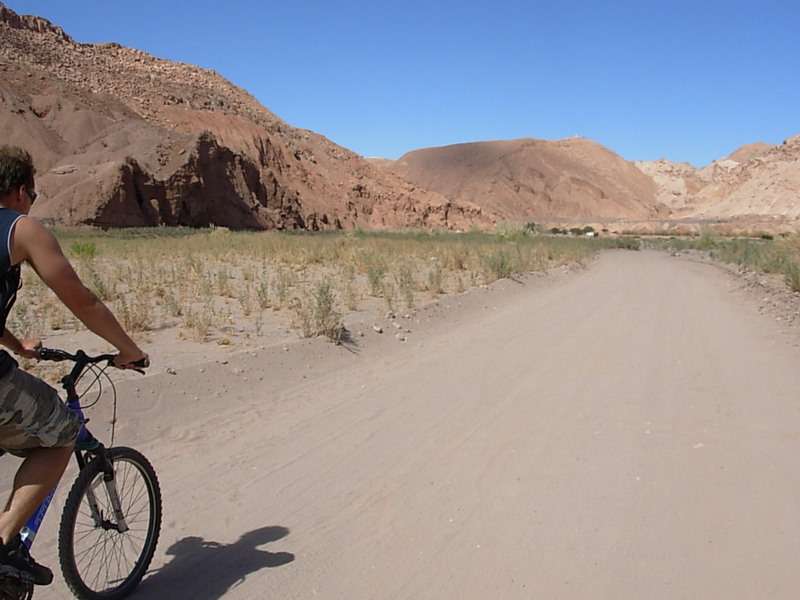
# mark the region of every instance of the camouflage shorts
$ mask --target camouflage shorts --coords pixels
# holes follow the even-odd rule
[[[0,379],[0,449],[19,455],[25,455],[28,450],[41,447],[57,447],[68,446],[74,442],[80,428],[79,418],[60,400],[57,391],[41,380],[18,368],[12,368],[10,372]]]

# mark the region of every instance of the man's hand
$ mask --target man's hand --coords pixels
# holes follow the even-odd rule
[[[149,355],[140,351],[139,352],[130,354],[128,353],[121,353],[116,356],[113,362],[115,367],[122,369],[133,369],[142,370],[149,366]]]
[[[42,341],[39,339],[25,339],[19,340],[20,344],[20,348],[15,352],[22,357],[32,359],[39,360],[39,356],[36,350],[42,347]]]

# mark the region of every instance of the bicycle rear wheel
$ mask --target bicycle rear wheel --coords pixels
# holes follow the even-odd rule
[[[65,581],[75,595],[84,600],[118,600],[130,594],[144,575],[152,559],[160,532],[161,518],[161,497],[160,488],[154,469],[142,454],[132,448],[118,447],[107,450],[114,471],[114,486],[104,482],[103,460],[94,459],[81,471],[67,497],[59,529],[59,560]],[[115,486],[128,530],[123,532],[115,515],[111,495]],[[96,511],[91,508],[91,497],[96,500]]]

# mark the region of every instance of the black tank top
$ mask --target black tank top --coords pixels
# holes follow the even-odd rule
[[[18,220],[25,215],[5,208],[0,208],[0,334],[4,331],[7,319],[16,299],[17,291],[21,285],[20,265],[11,265],[10,248],[11,234]],[[4,376],[17,362],[4,350],[0,350],[0,377]]]

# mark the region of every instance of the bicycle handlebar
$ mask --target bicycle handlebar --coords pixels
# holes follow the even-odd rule
[[[91,364],[105,361],[112,367],[117,354],[103,354],[95,356],[87,355],[84,351],[79,350],[73,355],[63,350],[40,347],[35,350],[41,359],[56,362],[60,362],[65,360],[69,360],[76,363]],[[143,369],[149,367],[149,360],[144,358],[131,364],[136,368],[132,369],[143,374]]]
[[[56,362],[60,362],[66,360],[77,362],[93,363],[111,360],[117,355],[109,354],[104,354],[93,357],[80,350],[73,355],[63,350],[40,347],[35,349],[40,359]]]

